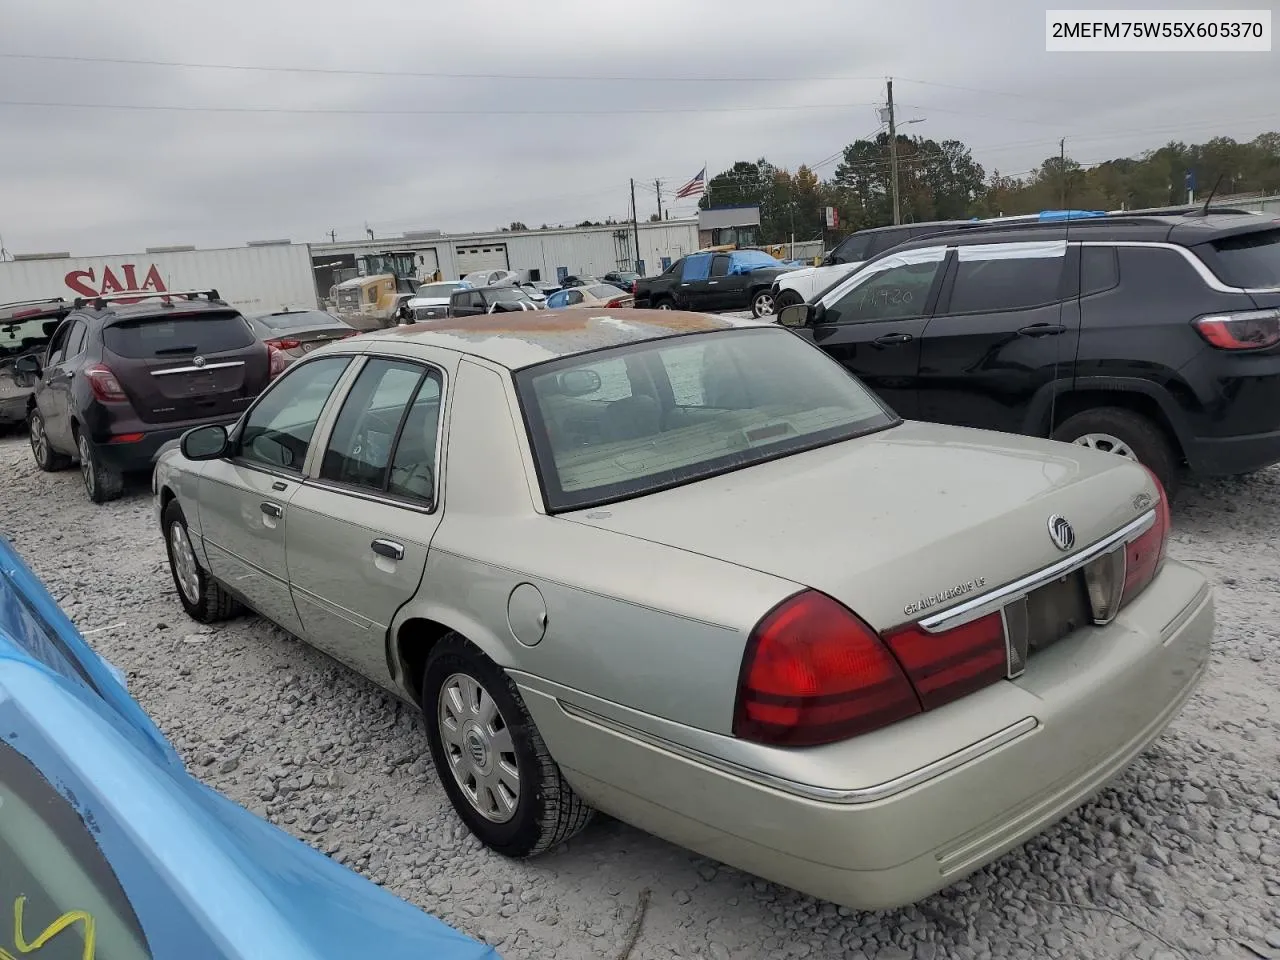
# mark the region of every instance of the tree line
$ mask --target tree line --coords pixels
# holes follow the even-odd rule
[[[1034,170],[1020,176],[1003,175],[995,168],[988,174],[963,142],[897,135],[901,221],[910,222],[1026,214],[1048,209],[1135,209],[1185,203],[1187,172],[1193,175],[1197,199],[1203,200],[1216,183],[1218,195],[1280,192],[1280,133],[1270,132],[1243,143],[1222,136],[1200,144],[1168,143],[1134,158],[1118,158],[1086,167],[1067,156],[1049,156]],[[839,216],[838,234],[892,223],[889,135],[883,132],[873,140],[858,140],[846,146],[830,179],[823,180],[806,165],[792,173],[765,160],[740,161],[713,177],[700,205],[759,204],[761,215],[761,242],[771,243],[834,236],[824,229],[824,206],[835,206]]]

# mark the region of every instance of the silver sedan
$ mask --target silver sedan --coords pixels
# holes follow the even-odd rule
[[[154,477],[157,508],[182,606],[198,621],[222,619],[247,606],[424,710],[431,755],[458,816],[492,849],[518,857],[543,852],[583,828],[594,808],[721,861],[855,909],[913,902],[961,878],[1060,819],[1124,769],[1167,725],[1204,675],[1213,625],[1213,598],[1202,575],[1165,556],[1170,514],[1160,485],[1139,464],[1072,445],[900,420],[839,365],[790,331],[768,324],[676,312],[575,310],[470,317],[380,331],[316,350],[278,379],[231,430],[196,428],[160,460]]]

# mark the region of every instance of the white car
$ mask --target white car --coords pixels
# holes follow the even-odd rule
[[[501,286],[520,285],[520,274],[515,271],[504,269],[494,269],[477,271],[465,275],[462,279],[473,287]]]
[[[802,268],[779,276],[774,282],[773,289],[775,314],[784,307],[809,301],[859,268],[862,264],[892,247],[918,237],[947,230],[973,221],[936,221],[932,222],[890,226],[857,231],[838,244],[823,260],[821,265]]]
[[[467,289],[471,286],[466,280],[425,283],[420,286],[413,297],[406,304],[414,322],[444,318],[448,316],[450,300],[453,293],[459,290]]]

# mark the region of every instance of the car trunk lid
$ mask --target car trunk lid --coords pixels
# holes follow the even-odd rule
[[[936,613],[1049,566],[1148,513],[1156,491],[1146,472],[1129,460],[1076,447],[1012,435],[909,422],[892,429],[634,499],[562,515],[568,519],[753,568],[828,593],[880,631]],[[1074,527],[1075,545],[1060,551],[1048,534],[1052,516],[1062,516]]]
[[[239,312],[229,311],[203,311],[129,317],[114,321],[104,329],[104,358],[142,421],[160,423],[241,414],[267,383],[269,361],[265,345],[258,341]]]

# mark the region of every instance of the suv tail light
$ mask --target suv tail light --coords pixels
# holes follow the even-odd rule
[[[295,339],[287,338],[278,338],[265,341],[269,345],[281,350],[287,350],[296,349],[301,346],[301,342]]]
[[[809,590],[789,598],[766,615],[753,629],[743,662],[733,729],[736,737],[769,744],[799,746],[829,743],[882,727],[920,712],[920,703],[897,662],[873,630],[849,610],[822,593]]]
[[[1272,309],[1200,317],[1192,322],[1199,334],[1213,347],[1225,350],[1253,350],[1262,349],[1280,344],[1280,310]]]
[[[949,630],[935,633],[927,632],[915,623],[886,634],[885,642],[901,664],[919,696],[925,711],[943,705],[1005,678],[1008,670],[1004,626],[1000,612],[995,612]]]
[[[1152,527],[1126,545],[1126,570],[1121,606],[1125,604],[1151,583],[1165,559],[1171,523],[1168,499],[1158,478],[1148,470],[1150,476],[1157,489],[1157,499],[1155,507],[1156,519]]]
[[[98,363],[86,368],[84,372],[94,396],[99,402],[126,402],[128,398],[115,375],[105,364]]]
[[[283,352],[268,341],[267,346],[269,354],[269,379],[273,380],[281,374],[288,368],[290,358]]]

